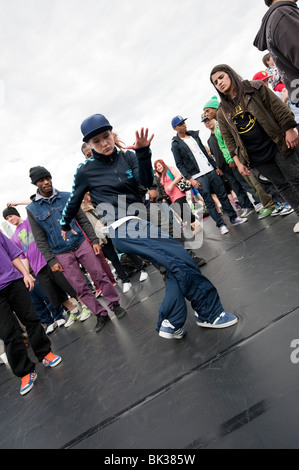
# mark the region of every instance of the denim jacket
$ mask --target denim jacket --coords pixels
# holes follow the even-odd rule
[[[98,240],[94,232],[90,223],[81,209],[79,211],[76,218],[71,222],[71,228],[78,234],[76,235],[69,231],[66,242],[62,239],[60,222],[63,210],[71,194],[67,192],[59,192],[53,196],[50,200],[44,199],[37,199],[33,198],[33,202],[27,207],[28,218],[37,246],[44,256],[50,266],[56,263],[54,255],[69,252],[75,250],[84,242],[85,236],[82,230],[77,223],[76,219],[90,240],[94,243],[98,243]]]

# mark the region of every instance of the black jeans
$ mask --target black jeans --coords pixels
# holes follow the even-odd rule
[[[102,250],[105,257],[110,260],[115,269],[118,276],[124,284],[125,283],[130,282],[129,277],[127,273],[120,262],[116,251],[114,246],[110,238],[108,236],[107,238],[107,244],[102,245]],[[130,254],[129,256],[135,265],[137,269],[137,271],[141,271],[143,268],[143,264],[140,260],[136,255]]]
[[[22,377],[30,373],[35,369],[35,365],[28,356],[26,347],[21,334],[21,329],[14,313],[14,311],[20,321],[26,328],[32,350],[40,363],[51,350],[51,343],[44,330],[39,319],[34,310],[28,293],[22,279],[14,281],[4,288],[0,290],[0,339],[4,340],[5,350],[8,361],[13,373],[18,377]]]
[[[214,193],[216,194],[219,200],[222,205],[223,210],[229,218],[231,222],[234,221],[237,216],[237,214],[229,201],[224,184],[222,180],[218,175],[215,170],[195,179],[200,183],[201,187],[199,191],[203,198],[210,215],[216,223],[216,225],[218,228],[225,224],[225,222],[217,211],[212,195]]]
[[[237,196],[242,209],[249,208],[254,208],[254,207],[247,194],[249,192],[252,196],[255,204],[258,204],[260,201],[256,195],[254,190],[242,176],[237,169],[228,168],[224,171],[224,175],[230,183],[232,188]]]
[[[255,167],[260,171],[260,173],[271,181],[278,191],[294,210],[298,216],[299,214],[299,159],[297,150],[295,150],[287,157],[285,157],[278,151],[274,158],[267,162]]]

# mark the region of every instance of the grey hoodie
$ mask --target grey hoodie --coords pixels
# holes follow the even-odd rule
[[[282,79],[289,93],[289,97],[294,104],[299,105],[299,45],[298,41],[299,29],[299,10],[296,4],[290,1],[280,1],[270,7],[263,19],[261,27],[254,41],[254,46],[261,51],[268,50],[281,74]]]

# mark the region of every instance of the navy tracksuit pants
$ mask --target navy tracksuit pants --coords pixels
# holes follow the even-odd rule
[[[163,320],[168,319],[171,324],[176,328],[182,327],[186,320],[187,312],[186,299],[190,301],[193,309],[198,315],[200,321],[212,322],[224,311],[217,291],[213,284],[202,274],[193,259],[185,249],[182,244],[172,238],[161,236],[162,232],[159,228],[148,222],[134,219],[124,224],[114,231],[110,230],[110,236],[118,250],[122,252],[136,254],[153,263],[164,267],[167,271],[167,280],[164,300],[160,306],[157,327],[159,329]]]

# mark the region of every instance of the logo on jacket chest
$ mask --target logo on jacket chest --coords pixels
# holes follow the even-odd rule
[[[130,170],[126,170],[127,178],[129,179],[133,178],[133,173],[132,169],[128,169]]]

